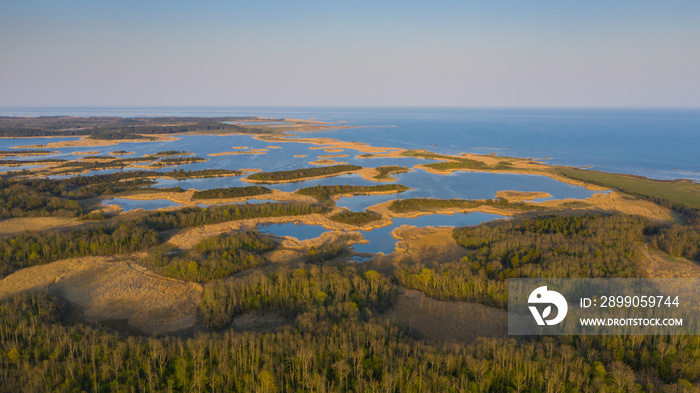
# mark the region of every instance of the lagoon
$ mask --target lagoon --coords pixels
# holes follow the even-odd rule
[[[479,212],[473,212],[471,213],[441,214],[433,214],[410,218],[393,218],[392,225],[374,229],[370,231],[361,231],[363,237],[370,243],[353,245],[354,250],[361,253],[384,253],[386,256],[394,251],[397,241],[392,235],[393,230],[404,225],[419,227],[438,227],[442,226],[453,227],[472,226],[497,219],[502,219],[507,217],[494,214]]]
[[[291,222],[289,223],[284,223],[264,224],[258,225],[258,229],[260,232],[282,237],[292,237],[302,241],[312,239],[318,237],[322,234],[329,231],[329,230],[319,225],[307,225],[300,222]]]
[[[66,108],[0,108],[0,116],[41,116],[64,115],[91,116],[263,116],[273,118],[315,118],[321,121],[346,121],[349,125],[372,126],[365,128],[355,128],[305,134],[368,143],[372,145],[416,149],[426,149],[441,153],[455,154],[465,152],[484,154],[492,153],[517,157],[547,158],[548,163],[583,167],[592,165],[594,169],[619,173],[628,173],[660,179],[684,178],[700,181],[700,172],[696,150],[700,143],[700,109],[577,109],[555,108],[476,108],[286,107],[106,108],[70,107]],[[39,144],[74,138],[24,138],[0,140],[0,150],[13,145]],[[155,151],[178,149],[169,142],[153,142],[139,145],[151,145]],[[246,145],[257,148],[267,144],[263,142],[233,143],[220,147]],[[119,149],[134,151],[126,144],[120,144]],[[215,139],[203,138],[202,144],[209,144]]]
[[[178,203],[163,199],[141,200],[136,200],[121,198],[114,198],[106,200],[102,202],[105,205],[117,205],[121,207],[124,212],[140,209],[147,210],[152,210],[156,209],[180,206]]]
[[[549,193],[552,197],[539,199],[536,201],[569,198],[584,199],[592,196],[595,192],[586,188],[557,181],[546,176],[502,173],[472,172],[457,172],[447,175],[435,175],[422,170],[416,170],[411,172],[395,175],[399,179],[397,183],[405,185],[414,189],[396,194],[372,195],[365,196],[341,197],[335,204],[340,207],[345,207],[353,211],[361,211],[372,205],[396,199],[421,198],[458,199],[494,199],[498,191],[505,190],[524,191],[541,191]]]

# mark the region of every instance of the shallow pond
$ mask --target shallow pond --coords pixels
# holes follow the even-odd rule
[[[38,164],[26,164],[28,165],[10,166],[0,166],[0,172],[5,172],[27,170],[35,169],[43,167]]]
[[[387,255],[394,251],[397,241],[392,235],[393,230],[404,225],[408,225],[418,227],[437,227],[444,226],[451,227],[472,226],[497,219],[502,219],[507,217],[494,214],[479,212],[472,212],[474,213],[436,214],[426,215],[413,218],[394,218],[392,224],[388,226],[374,229],[370,231],[361,231],[362,235],[370,242],[366,244],[357,244],[353,245],[353,249],[358,252],[365,253],[376,253],[381,252]]]
[[[163,199],[145,200],[136,200],[121,198],[115,198],[113,199],[108,199],[101,202],[105,205],[117,205],[121,207],[124,212],[128,211],[140,209],[149,210],[171,207],[180,206],[178,203]]]
[[[322,234],[329,231],[329,230],[319,225],[308,225],[297,222],[292,222],[288,223],[284,223],[264,224],[258,225],[258,230],[261,232],[283,237],[286,236],[293,237],[301,241],[312,239],[318,237]]]
[[[340,207],[345,207],[353,211],[361,211],[372,205],[392,200],[413,198],[468,199],[494,199],[498,191],[505,190],[524,191],[538,191],[550,193],[551,197],[547,198],[539,198],[535,201],[570,198],[583,199],[592,196],[595,192],[586,188],[557,181],[546,176],[502,173],[472,172],[455,172],[449,175],[435,175],[422,170],[415,171],[396,175],[399,179],[397,184],[402,184],[414,189],[396,194],[372,195],[348,197],[340,197],[335,204]]]

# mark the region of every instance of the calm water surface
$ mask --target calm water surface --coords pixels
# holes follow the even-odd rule
[[[438,227],[443,226],[452,227],[471,226],[478,225],[484,222],[505,218],[506,217],[494,214],[479,212],[471,212],[473,213],[437,214],[425,215],[413,218],[394,218],[392,224],[388,226],[367,231],[361,232],[365,239],[370,242],[366,244],[357,244],[353,245],[353,249],[358,252],[365,253],[376,253],[381,252],[387,255],[394,251],[397,241],[392,235],[393,230],[404,225],[419,227]]]
[[[124,212],[138,209],[151,210],[170,207],[180,206],[180,204],[178,203],[163,199],[145,200],[134,200],[122,198],[114,198],[102,201],[104,205],[117,205],[121,207]]]
[[[466,152],[504,156],[539,158],[551,164],[577,166],[612,172],[627,173],[662,179],[685,178],[700,181],[700,160],[696,154],[700,142],[700,110],[633,110],[434,108],[4,108],[0,108],[0,115],[21,116],[53,115],[110,116],[263,116],[275,118],[314,118],[325,121],[341,121],[364,127],[312,133],[303,136],[331,137],[342,141],[361,142],[376,146],[431,150],[438,153],[455,154]],[[347,154],[347,157],[332,157],[337,161],[369,167],[396,165],[409,167],[434,161],[411,158],[356,158],[361,152],[347,148],[340,152],[327,152],[313,145],[293,142],[271,143],[256,140],[246,135],[206,136],[181,136],[177,141],[122,143],[110,146],[95,146],[51,149],[55,154],[40,156],[17,157],[12,159],[31,161],[49,158],[80,159],[79,153],[106,155],[116,150],[135,152],[118,158],[138,157],[166,150],[184,150],[207,159],[207,162],[157,169],[157,171],[255,168],[267,171],[287,170],[314,166],[308,163],[330,154]],[[499,190],[542,191],[552,195],[540,200],[590,197],[594,193],[584,188],[559,182],[545,176],[498,173],[458,172],[448,175],[432,175],[420,169],[394,176],[402,184],[414,189],[400,194],[344,197],[336,201],[338,205],[358,212],[372,205],[390,200],[417,197],[473,199],[493,199]],[[503,217],[475,211],[467,214],[429,215],[410,219],[397,217],[390,226],[361,233],[370,243],[353,245],[356,252],[391,254],[397,242],[390,233],[400,225],[429,226],[461,226],[474,225]],[[241,180],[244,176],[183,180],[157,179],[155,187],[176,187],[201,190],[252,185]],[[287,192],[317,185],[378,185],[355,174],[265,186]],[[258,226],[262,232],[304,240],[317,237],[328,230],[320,226],[285,223]],[[167,200],[135,200],[114,198],[103,203],[117,204],[127,211],[141,208],[148,210],[180,205]],[[0,139],[0,151],[23,145],[42,145],[76,138],[38,138]],[[267,154],[244,154],[213,156],[209,154],[267,148]],[[31,164],[18,167],[0,167],[0,171],[30,169]],[[90,173],[116,173],[121,169],[110,169]],[[249,203],[265,203],[273,200],[250,200]]]
[[[276,118],[314,118],[324,121],[345,121],[349,124],[374,127],[339,130],[314,134],[349,141],[365,142],[377,146],[427,149],[443,153],[473,152],[536,158],[549,157],[548,162],[561,165],[590,166],[605,171],[636,174],[661,179],[686,178],[700,181],[700,161],[697,156],[697,148],[700,144],[700,109],[568,109],[484,108],[376,108],[348,107],[263,107],[97,108],[68,108],[0,108],[0,115],[14,116],[67,115],[94,116],[262,116]],[[54,138],[34,138],[35,143],[48,143],[43,140]]]
[[[296,222],[291,223],[286,223],[262,224],[258,226],[258,230],[263,233],[271,234],[277,236],[286,236],[293,237],[301,241],[313,239],[330,230],[318,225],[307,225]]]

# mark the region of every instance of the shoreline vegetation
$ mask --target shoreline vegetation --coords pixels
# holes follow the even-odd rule
[[[270,172],[258,172],[250,175],[242,180],[244,181],[258,183],[279,183],[298,182],[306,180],[336,176],[356,172],[364,168],[360,166],[343,164],[341,165],[336,165],[320,167],[302,168],[293,170]]]
[[[60,152],[56,151],[38,149],[18,149],[14,150],[0,150],[0,158],[13,157],[33,156],[55,154]]]
[[[327,138],[302,137],[285,134],[285,127],[273,127],[263,124],[274,120],[254,117],[204,119],[200,118],[140,118],[136,119],[55,117],[51,118],[0,118],[0,135],[58,136],[79,135],[79,131],[90,130],[83,135],[96,135],[100,132],[117,130],[129,134],[145,131],[144,136],[169,138],[175,134],[204,133],[221,135],[221,131],[249,134],[255,139],[271,142],[299,142],[311,144],[328,152],[342,152],[348,149],[355,149],[362,153],[357,157],[410,157],[435,160],[439,162],[415,165],[413,169],[396,166],[365,168],[355,165],[333,165],[267,173],[261,172],[252,174],[241,180],[256,183],[276,183],[302,181],[351,173],[358,173],[368,180],[379,181],[393,181],[391,174],[417,169],[423,169],[434,174],[448,174],[457,170],[518,173],[548,176],[556,180],[596,190],[607,190],[611,188],[655,202],[671,208],[678,204],[699,207],[700,184],[687,181],[660,181],[629,175],[613,174],[567,167],[547,165],[530,159],[464,153],[458,156],[433,153],[425,150],[408,150],[396,148],[370,146],[363,143],[343,142]],[[58,159],[41,159],[34,161],[5,159],[0,162],[3,166],[37,165],[34,169],[5,173],[11,176],[45,176],[49,174],[75,175],[88,173],[93,170],[137,167],[151,159],[159,159],[144,167],[149,169],[164,166],[205,161],[199,157],[181,157],[191,153],[182,151],[165,151],[148,156],[122,159],[111,156],[99,157],[88,156],[79,161],[70,161]],[[296,132],[311,131],[318,127],[339,127],[335,124],[297,119],[285,120]],[[234,146],[238,151],[213,154],[263,154],[265,149],[242,150],[246,146]],[[102,144],[104,140],[84,140],[65,143]],[[51,145],[33,146],[33,151],[42,151]],[[224,124],[219,128],[213,124],[217,122]],[[123,151],[115,151],[116,155],[128,153]],[[165,132],[155,133],[164,127]],[[683,210],[677,205],[674,210]]]
[[[495,208],[501,210],[529,211],[536,210],[544,210],[545,208],[537,205],[520,202],[511,203],[507,199],[491,200],[493,199],[484,200],[439,199],[425,198],[410,198],[412,199],[395,200],[390,203],[388,209],[395,213],[426,212],[437,209],[446,209],[465,210],[476,209],[483,206]]]
[[[422,169],[434,174],[449,174],[456,170],[469,170],[544,175],[560,181],[596,190],[615,189],[622,193],[638,196],[642,201],[636,201],[613,195],[597,194],[585,201],[547,201],[534,204],[527,199],[549,197],[543,193],[526,196],[520,193],[508,194],[501,190],[497,196],[500,206],[484,204],[480,209],[497,210],[502,214],[510,210],[529,211],[535,205],[545,208],[604,208],[668,220],[679,219],[698,220],[696,211],[700,185],[686,181],[659,181],[628,175],[611,174],[574,168],[547,165],[530,159],[464,153],[458,156],[433,153],[429,151],[370,146],[364,143],[342,142],[328,138],[302,137],[284,134],[279,128],[263,133],[253,132],[259,128],[271,128],[263,123],[269,120],[260,118],[234,118],[241,123],[246,122],[257,126],[241,125],[252,138],[269,142],[299,142],[313,144],[311,148],[337,153],[352,149],[362,152],[358,157],[411,157],[441,161],[435,163],[419,164],[411,168],[396,166],[364,167],[342,164],[274,172],[243,170],[219,170],[155,172],[134,171],[139,175],[123,175],[121,182],[132,182],[138,177],[141,181],[159,178],[183,179],[216,176],[238,176],[246,172],[255,172],[241,179],[247,182],[265,184],[296,182],[355,173],[370,181],[396,181],[391,175],[417,169]],[[38,164],[39,168],[5,173],[6,178],[41,178],[47,175],[76,175],[87,174],[94,170],[136,168],[154,169],[159,167],[206,161],[199,157],[193,157],[191,152],[170,150],[135,158],[122,158],[88,155],[79,160],[41,159],[34,161],[4,159],[0,163],[5,166]],[[101,127],[99,122],[126,127],[116,119],[88,118],[59,118],[56,125],[50,126],[51,120],[23,118],[14,121],[25,127],[34,122],[42,124],[46,132],[59,132],[59,124],[94,124],[93,129]],[[126,188],[122,185],[116,188],[129,192],[125,195],[122,191],[114,195],[137,199],[144,198],[151,199],[168,191],[132,185]],[[199,124],[195,118],[145,118],[137,120],[152,128],[161,119],[170,120],[181,128]],[[470,204],[465,202],[424,202],[432,209],[457,211]],[[307,131],[306,126],[333,127],[337,125],[313,121],[289,120],[290,124],[300,125],[294,132]],[[248,146],[233,146],[234,151],[214,154],[249,153],[262,154],[266,149],[245,150]],[[173,190],[166,198],[181,203],[184,190]],[[674,213],[666,213],[643,203],[645,199]],[[223,203],[230,201],[240,202],[241,198],[226,198],[207,198]],[[203,133],[216,129],[208,123],[197,130]],[[284,193],[275,193],[276,198],[298,200]],[[196,199],[187,193],[185,205]],[[0,127],[8,122],[7,118],[1,118]],[[117,155],[128,153],[122,150],[111,153]],[[506,208],[502,200],[511,202]],[[153,137],[167,136],[152,133]],[[16,132],[17,126],[9,131]]]
[[[298,189],[294,192],[297,194],[311,196],[320,201],[333,200],[337,199],[343,196],[370,195],[400,193],[411,189],[405,186],[393,184],[387,185],[365,186],[354,186],[345,184],[347,185],[322,186],[322,185]]]
[[[458,156],[433,153],[426,150],[408,150],[397,148],[371,146],[363,143],[343,142],[328,138],[301,137],[284,133],[288,131],[300,132],[351,127],[309,120],[295,119],[264,119],[256,117],[201,118],[173,117],[147,118],[102,118],[60,117],[49,118],[16,118],[0,117],[0,137],[28,137],[95,136],[104,131],[117,131],[126,135],[146,135],[150,138],[164,138],[168,140],[178,134],[215,134],[230,133],[251,135],[255,139],[271,142],[296,142],[309,143],[330,152],[337,152],[354,148],[362,153],[357,157],[411,157],[438,160],[442,162],[415,165],[415,168],[438,174],[448,174],[457,170],[463,170],[544,175],[559,181],[581,186],[594,190],[616,189],[620,191],[649,198],[662,198],[698,207],[697,196],[700,184],[680,180],[661,181],[628,175],[616,174],[543,164],[535,160],[491,155],[462,154]],[[53,147],[102,145],[122,141],[144,141],[137,139],[87,139],[21,147],[36,150]],[[371,177],[359,172],[365,177],[370,177],[378,181],[394,180],[386,175],[404,171],[386,172],[379,166]],[[2,165],[58,164],[57,160],[10,163],[5,159]],[[254,149],[250,151],[215,153],[213,155],[234,154],[265,154],[264,149]],[[291,127],[274,127],[263,124],[271,121],[288,122]],[[659,189],[672,187],[671,193]]]
[[[608,188],[613,188],[625,193],[652,199],[666,199],[674,201],[678,203],[692,206],[696,208],[700,208],[700,185],[688,180],[657,180],[639,176],[627,174],[620,174],[589,170],[583,170],[575,168],[559,167],[556,170],[566,177]]]
[[[152,187],[156,178],[188,179],[197,177],[240,176],[253,170],[136,171],[52,179],[31,177],[57,173],[45,170],[13,171],[0,178],[0,391],[127,391],[135,386],[148,391],[655,391],[695,391],[700,384],[700,340],[695,336],[577,336],[507,338],[507,279],[533,277],[700,277],[700,210],[692,206],[697,185],[686,182],[657,182],[630,176],[549,166],[525,159],[471,155],[450,156],[341,142],[320,138],[296,138],[325,150],[355,149],[372,156],[425,158],[441,160],[411,168],[392,166],[372,168],[344,165],[255,173],[248,176],[281,183],[355,172],[370,181],[392,181],[391,174],[420,169],[439,174],[462,170],[541,174],[611,191],[584,199],[536,201],[551,196],[542,192],[499,191],[492,200],[414,198],[390,200],[357,212],[332,206],[340,196],[406,192],[409,188],[400,184],[313,186],[285,192],[259,185],[202,190]],[[390,233],[397,241],[394,252],[369,258],[349,248],[364,241],[362,231],[389,225],[395,217],[479,211],[513,217],[464,228],[399,226]],[[62,129],[103,129],[102,137],[116,136],[132,127],[185,127],[183,118],[160,124],[152,120],[68,118],[12,119],[12,125],[58,132]],[[151,162],[197,158],[185,151],[163,151],[158,156],[117,159],[89,153],[76,161],[57,161],[54,168],[88,171],[106,165],[144,165]],[[186,205],[176,208],[118,213],[99,202],[114,197],[136,199],[169,199]],[[311,240],[271,236],[256,229],[260,224],[293,223],[321,226],[328,230]],[[294,131],[337,126],[321,122],[241,117],[233,123],[278,122],[273,126]],[[253,136],[281,143],[298,140],[272,133]],[[252,130],[265,125],[238,125]],[[198,208],[197,203],[223,203]],[[252,199],[275,202],[245,203]]]
[[[409,169],[405,167],[393,165],[394,166],[384,166],[376,167],[375,170],[379,173],[373,178],[380,180],[398,180],[395,178],[391,177],[391,174],[400,173],[405,173],[409,171]]]
[[[296,338],[343,332],[335,338],[348,337],[348,329],[368,328],[367,334],[381,334],[381,343],[403,343],[396,353],[383,353],[382,365],[410,347],[420,349],[416,356],[424,357],[435,351],[433,363],[448,356],[473,358],[464,368],[482,358],[487,347],[493,351],[506,345],[508,352],[519,353],[534,345],[500,338],[451,342],[449,331],[437,336],[421,323],[406,334],[389,320],[403,326],[410,320],[396,312],[397,294],[412,289],[418,295],[407,307],[413,310],[428,301],[435,309],[421,308],[421,313],[443,326],[456,316],[449,304],[483,305],[490,314],[505,307],[506,280],[510,277],[541,277],[544,273],[565,277],[638,277],[646,257],[640,242],[671,252],[698,239],[676,237],[679,226],[661,226],[650,220],[625,215],[543,216],[465,228],[443,229],[458,256],[448,260],[425,258],[413,253],[420,246],[425,254],[436,254],[435,249],[421,243],[435,244],[429,234],[416,239],[419,232],[401,228],[399,238],[412,245],[404,260],[398,255],[382,268],[333,261],[346,253],[338,238],[328,237],[329,243],[305,243],[296,250],[249,231],[210,233],[211,226],[225,224],[226,211],[240,219],[273,213],[283,206],[267,207],[255,205],[238,212],[232,207],[151,213],[135,220],[103,228],[81,229],[76,233],[27,234],[13,238],[27,248],[0,239],[0,246],[12,248],[9,254],[36,267],[9,274],[2,282],[0,312],[3,332],[17,331],[17,354],[27,353],[57,333],[72,337],[95,337],[94,343],[113,340],[100,351],[119,346],[122,362],[156,349],[163,352],[171,344],[169,325],[197,330],[197,338],[182,337],[185,353],[224,337],[245,339],[244,348],[266,342],[264,337],[276,339],[274,348]],[[109,316],[96,317],[94,310],[112,303],[90,287],[71,288],[89,275],[108,281],[128,273],[136,285],[178,288],[183,292],[170,294],[167,308],[177,304],[173,299],[184,298],[196,306],[179,312],[179,318],[159,327],[167,319],[153,310],[148,319],[136,318],[128,323],[146,334],[128,334],[131,338],[88,325],[63,326],[59,314],[72,302],[85,305],[87,314],[99,322]],[[635,354],[657,343],[595,336],[578,344],[591,349],[565,356],[570,340],[553,341],[534,337],[535,343],[547,342],[558,361],[571,361],[582,353],[592,362],[610,365],[622,346]],[[202,228],[207,234],[185,250],[163,242],[159,235],[175,228]],[[696,382],[696,357],[686,355],[681,359],[670,357],[676,374],[665,379],[669,386],[686,380]],[[19,357],[25,370],[38,370],[40,360],[44,367],[61,367],[59,360],[75,352],[67,350],[56,360],[37,351],[39,358]],[[61,248],[49,246],[60,243],[75,244],[71,256],[92,255],[91,259],[64,259],[38,266],[55,258],[44,253]],[[475,337],[483,336],[486,328],[480,314],[459,315],[475,325]],[[71,295],[67,299],[31,293],[54,285]],[[103,253],[128,252],[136,245],[132,257],[120,256],[115,263],[106,263],[97,257]],[[184,361],[196,363],[196,351],[184,359],[176,346],[168,357],[173,364]],[[669,363],[640,366],[639,372],[663,375]],[[274,379],[288,374],[280,363],[273,360],[266,369]],[[240,328],[242,319],[254,317],[268,329]],[[337,218],[350,223],[372,218],[370,214],[351,213]],[[382,374],[358,373],[354,383],[370,383]],[[69,358],[85,372],[92,370],[88,357]],[[508,370],[494,387],[518,384]],[[157,309],[153,303],[139,297],[145,308],[128,311],[135,314]],[[35,330],[19,328],[28,311],[37,315],[29,319]],[[404,369],[424,362],[400,361],[391,366]],[[153,365],[153,375],[176,375],[164,366],[162,372]],[[278,261],[281,255],[294,255],[296,263]],[[549,368],[545,360],[534,357],[533,364]],[[37,278],[26,285],[21,282],[31,272]],[[27,285],[35,285],[28,295],[12,295],[26,290]],[[684,342],[684,348],[697,348],[697,342]],[[55,282],[45,275],[50,273],[62,277]],[[545,386],[545,381],[530,382],[528,386]],[[112,379],[107,373],[88,377]],[[357,348],[364,360],[373,358]],[[27,247],[28,242],[50,247]],[[377,344],[374,354],[387,346]],[[167,277],[177,278],[169,282],[162,281]]]
[[[199,191],[195,191],[191,197],[193,200],[198,199],[221,199],[238,198],[262,195],[271,194],[273,190],[260,186],[250,186],[246,187],[236,187],[212,189]]]

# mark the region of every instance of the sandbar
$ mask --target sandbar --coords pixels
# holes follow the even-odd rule
[[[73,152],[70,154],[77,155],[95,155],[101,153],[98,151],[89,151],[87,152]]]
[[[240,151],[234,151],[224,152],[206,154],[209,156],[220,156],[231,155],[252,154],[267,154],[267,149],[252,149],[254,150]]]
[[[509,190],[502,190],[497,192],[496,198],[508,200],[510,202],[517,202],[530,201],[534,199],[545,198],[551,197],[551,194],[544,192],[528,192]]]

